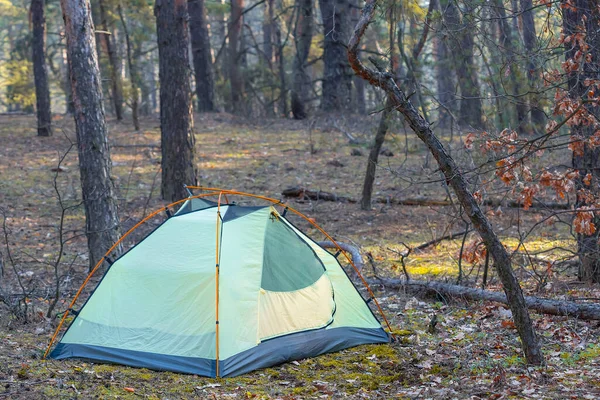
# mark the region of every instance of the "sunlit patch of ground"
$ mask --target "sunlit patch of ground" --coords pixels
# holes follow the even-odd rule
[[[57,256],[59,206],[53,184],[54,177],[66,205],[78,204],[80,196],[76,148],[72,149],[57,172],[58,161],[76,138],[71,118],[57,119],[56,134],[50,138],[36,138],[35,117],[0,115],[0,206],[7,210],[10,245],[20,273],[37,288],[29,299],[32,322],[24,326],[14,321],[4,307],[0,309],[0,398],[207,398],[512,398],[600,398],[599,323],[533,314],[549,365],[543,368],[525,366],[509,312],[497,304],[473,303],[388,290],[380,286],[373,287],[399,339],[391,345],[364,346],[255,372],[236,378],[218,380],[111,365],[95,365],[78,361],[39,361],[57,321],[43,318],[54,283],[52,265]],[[349,146],[346,136],[320,120],[310,129],[311,121],[269,121],[254,124],[225,114],[196,115],[196,144],[200,184],[252,192],[279,199],[281,191],[290,186],[301,185],[359,199],[369,143]],[[357,245],[372,255],[373,265],[366,259],[365,276],[403,277],[400,254],[413,247],[464,228],[463,222],[457,223],[453,207],[405,207],[376,203],[372,212],[360,211],[358,204],[286,199],[290,204],[318,222],[337,239]],[[164,203],[160,198],[160,132],[157,118],[146,118],[139,133],[125,123],[109,122],[111,151],[124,231]],[[527,255],[549,260],[565,257],[575,246],[565,226],[545,225],[518,244],[525,225],[541,221],[543,214],[505,209],[491,217],[509,251],[519,250],[515,266],[528,294],[555,297],[599,298],[598,288],[574,283],[573,269],[567,266],[553,272],[539,265],[546,279],[542,286],[526,260]],[[397,127],[386,146],[394,152],[394,157],[382,157],[375,185],[375,197],[426,197],[444,200],[446,194],[432,161],[427,159],[420,143]],[[405,261],[408,273],[415,279],[457,280],[462,236],[411,254]],[[67,300],[74,294],[88,271],[82,207],[68,213],[65,228],[67,241],[60,270],[65,278],[60,289]],[[483,261],[473,263],[461,262],[464,281],[481,284]],[[163,214],[132,235],[128,247],[162,221]],[[5,274],[0,283],[10,283],[16,293],[14,277],[3,247]],[[318,240],[323,238],[303,220],[292,220]],[[363,139],[370,139],[373,129],[357,127],[352,133]],[[493,270],[489,279],[490,288],[500,290]],[[434,313],[439,321],[434,330],[428,329]],[[477,239],[471,234],[465,240],[466,246]],[[66,309],[65,299],[57,307],[58,312]],[[352,149],[361,151],[363,156],[351,156]]]

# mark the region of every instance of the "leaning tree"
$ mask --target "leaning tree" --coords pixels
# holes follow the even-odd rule
[[[398,87],[392,73],[373,70],[365,66],[358,57],[359,45],[368,25],[373,20],[378,0],[367,0],[353,35],[348,46],[348,59],[355,73],[373,85],[384,90],[392,107],[402,114],[413,131],[427,147],[437,162],[448,184],[454,191],[467,216],[481,237],[493,259],[495,267],[503,285],[522,344],[524,353],[528,363],[538,365],[544,362],[539,342],[532,324],[522,290],[513,270],[510,256],[494,231],[491,224],[479,206],[458,166],[432,131],[430,125],[416,109],[408,99],[403,90]]]

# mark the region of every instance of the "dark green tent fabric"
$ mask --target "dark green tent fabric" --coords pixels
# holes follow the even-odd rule
[[[264,257],[261,287],[266,290],[277,292],[284,292],[298,290],[309,286],[316,282],[324,273],[325,269],[322,263],[310,246],[279,218],[272,214],[266,228],[264,244]]]

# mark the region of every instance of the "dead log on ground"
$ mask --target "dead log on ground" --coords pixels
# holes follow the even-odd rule
[[[341,196],[325,191],[308,189],[300,186],[295,186],[283,190],[281,194],[285,197],[295,197],[301,199],[332,201],[354,203],[358,201],[353,198],[345,196]],[[373,199],[373,203],[386,204],[391,204],[415,206],[449,206],[453,204],[448,200],[439,200],[422,197],[407,198],[403,199],[387,197],[382,198],[377,198]],[[485,199],[482,204],[491,207],[523,208],[519,201],[502,199]],[[537,202],[529,207],[535,209],[541,209],[564,210],[568,209],[572,206],[567,203],[555,203],[557,202],[547,203]]]
[[[415,281],[411,280],[407,282],[399,279],[385,279],[379,278],[376,280],[368,280],[369,284],[381,284],[389,288],[401,288],[407,286],[418,286],[441,294],[464,298],[470,300],[481,300],[498,302],[504,304],[508,304],[505,294],[500,292],[490,291],[434,281]],[[525,296],[527,308],[546,314],[570,317],[587,320],[600,320],[600,304],[583,304],[565,300],[556,300],[546,299],[530,296]]]

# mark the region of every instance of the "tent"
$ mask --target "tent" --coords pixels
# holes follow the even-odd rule
[[[236,376],[253,370],[367,343],[388,343],[390,337],[338,262],[341,252],[329,253],[285,218],[288,210],[301,214],[276,200],[267,199],[271,204],[264,206],[240,206],[221,199],[240,192],[220,190],[188,198],[176,213],[170,216],[145,238],[113,262],[106,256],[104,261],[111,265],[79,312],[73,307],[82,287],[61,321],[61,326],[68,313],[76,314],[58,344],[46,355],[54,359],[75,358],[215,377]],[[218,196],[218,201],[206,200],[209,195]],[[62,329],[59,325],[52,342]],[[170,211],[168,206],[158,211]]]

